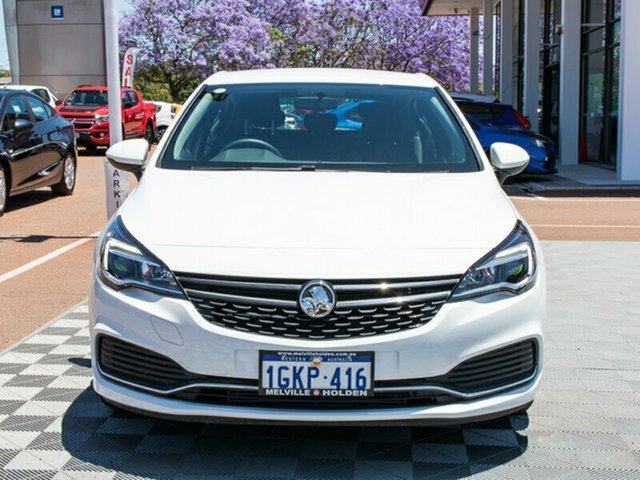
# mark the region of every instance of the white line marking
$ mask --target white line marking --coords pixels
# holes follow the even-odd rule
[[[602,225],[568,224],[531,224],[532,227],[554,227],[577,228],[605,228],[614,229],[618,228],[625,229],[640,229],[640,225]]]
[[[542,197],[527,192],[527,196],[518,196],[510,197],[511,199],[516,201],[521,200],[543,200],[553,202],[578,203],[640,203],[640,198],[631,198],[627,199],[623,198],[590,198],[586,199],[572,198],[567,197],[561,198]]]
[[[78,240],[72,243],[62,247],[22,266],[15,269],[4,274],[0,275],[0,283],[11,279],[42,264],[67,252],[96,238],[100,232],[96,232],[86,237]]]

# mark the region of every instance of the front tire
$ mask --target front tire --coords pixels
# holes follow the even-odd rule
[[[0,217],[4,214],[6,208],[8,197],[9,188],[7,176],[4,167],[0,164]]]
[[[166,131],[167,129],[167,127],[163,126],[161,126],[157,128],[157,130],[156,137],[158,142],[159,142]]]
[[[148,122],[145,128],[145,133],[144,138],[146,139],[150,146],[153,144],[156,138],[155,132],[152,124]]]
[[[63,172],[61,181],[57,184],[52,186],[51,188],[54,193],[58,195],[68,196],[72,194],[74,190],[76,182],[76,162],[75,157],[70,153],[67,154],[63,163]]]

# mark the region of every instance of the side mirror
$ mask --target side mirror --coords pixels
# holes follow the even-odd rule
[[[19,118],[15,120],[14,124],[13,129],[16,135],[19,134],[27,132],[33,129],[33,127],[34,127],[32,122],[28,120],[20,118]]]
[[[497,142],[491,145],[490,150],[490,162],[496,170],[499,181],[502,183],[508,178],[524,171],[529,163],[530,157],[528,153],[522,148],[513,144]]]
[[[106,155],[107,159],[111,164],[115,168],[137,174],[141,172],[145,165],[149,149],[149,145],[146,139],[132,139],[120,142],[112,146],[107,150]]]

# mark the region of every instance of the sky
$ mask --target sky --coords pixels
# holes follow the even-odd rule
[[[4,22],[4,17],[3,8],[0,7],[0,69],[4,69],[9,67],[9,63]],[[116,0],[117,2],[119,11],[123,13],[131,9],[128,0]]]

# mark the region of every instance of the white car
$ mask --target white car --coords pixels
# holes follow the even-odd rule
[[[529,160],[520,147],[494,143],[489,161],[460,111],[437,83],[425,75],[351,70],[296,69],[216,73],[201,85],[184,106],[185,110],[147,162],[148,143],[133,139],[112,146],[106,154],[114,166],[132,171],[147,166],[139,186],[108,224],[98,240],[90,299],[94,389],[111,406],[163,417],[204,421],[333,424],[437,424],[470,422],[525,410],[534,398],[540,382],[546,297],[545,272],[539,242],[501,189],[498,179],[520,172]],[[356,113],[360,129],[338,129],[337,106],[360,101]],[[292,103],[306,115],[298,130],[286,127],[283,106]]]
[[[156,107],[156,136],[159,141],[171,124],[176,114],[177,106],[178,105],[165,102],[153,101],[152,102]]]
[[[41,98],[46,102],[53,108],[55,108],[59,102],[58,98],[45,86],[25,85],[3,85],[0,88],[4,88],[14,90],[26,90],[35,94]]]

